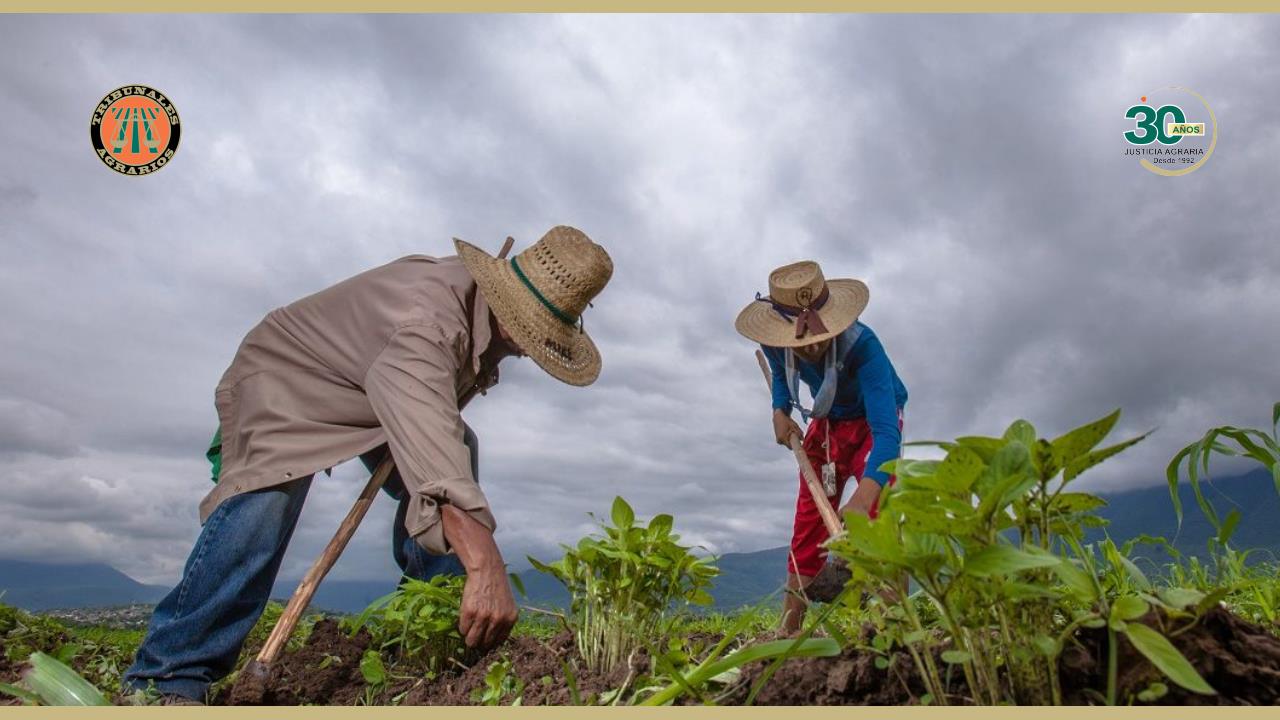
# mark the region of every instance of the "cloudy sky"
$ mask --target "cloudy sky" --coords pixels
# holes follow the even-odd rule
[[[505,365],[502,385],[466,411],[482,440],[481,479],[500,523],[498,539],[513,566],[584,534],[617,493],[644,515],[671,511],[686,539],[717,552],[758,550],[787,542],[797,483],[790,454],[772,444],[767,397],[749,345],[731,326],[773,267],[801,258],[820,259],[828,276],[864,278],[873,298],[866,312],[909,390],[908,440],[996,432],[1023,416],[1049,436],[1123,407],[1119,436],[1159,428],[1150,440],[1079,481],[1096,491],[1159,483],[1169,456],[1212,424],[1266,425],[1280,389],[1276,324],[1280,169],[1280,18],[1255,16],[553,16],[336,17],[0,17],[0,83],[6,138],[0,194],[0,556],[109,563],[146,582],[173,583],[198,530],[196,502],[210,489],[203,449],[216,424],[212,391],[242,336],[269,310],[407,253],[450,254],[454,235],[496,250],[509,233],[522,248],[555,224],[577,225],[611,252],[617,272],[586,321],[606,359],[600,381],[585,390],[557,383],[526,360]],[[175,161],[153,177],[123,178],[101,165],[87,139],[88,118],[102,94],[127,83],[148,83],[175,101],[184,129]],[[1207,98],[1222,126],[1216,152],[1204,167],[1185,177],[1157,177],[1123,154],[1124,110],[1141,95],[1174,83]],[[314,484],[283,573],[297,578],[329,536],[365,478],[351,463]],[[348,579],[395,576],[388,546],[393,503],[380,500],[334,573]]]

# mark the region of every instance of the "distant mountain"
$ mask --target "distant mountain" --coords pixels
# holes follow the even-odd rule
[[[1180,530],[1167,485],[1143,488],[1127,492],[1101,495],[1109,503],[1099,513],[1111,523],[1104,531],[1119,543],[1143,534],[1167,538],[1182,554],[1204,555],[1208,541],[1216,532],[1197,504],[1190,485],[1184,482],[1178,486],[1184,519]],[[1232,509],[1240,512],[1241,520],[1231,540],[1232,546],[1242,549],[1257,549],[1256,559],[1278,559],[1280,553],[1280,496],[1269,472],[1264,467],[1244,474],[1201,484],[1203,494],[1224,518]],[[1140,553],[1159,562],[1167,562],[1167,556],[1160,552],[1144,551]],[[1102,530],[1090,534],[1089,540],[1102,538]]]
[[[101,563],[56,564],[0,559],[0,602],[30,610],[43,610],[57,608],[100,607],[138,603],[155,603],[168,591],[167,587],[142,584],[108,565]]]
[[[141,584],[105,564],[60,565],[0,559],[0,602],[30,609],[96,607],[158,601],[170,588]],[[1202,554],[1214,531],[1197,506],[1189,485],[1179,487],[1185,516],[1179,532],[1167,486],[1162,485],[1117,493],[1100,494],[1109,502],[1099,513],[1111,522],[1105,531],[1119,543],[1142,534],[1167,537],[1184,554]],[[1261,557],[1280,557],[1280,497],[1268,472],[1261,469],[1243,475],[1219,480],[1204,486],[1205,493],[1222,515],[1237,508],[1243,517],[1232,542],[1237,548],[1258,548],[1270,552],[1257,554]],[[761,601],[777,591],[785,580],[786,546],[751,552],[726,554],[716,560],[721,572],[712,591],[717,610],[729,610]],[[311,606],[341,613],[357,612],[395,588],[396,578],[372,581],[329,580],[321,584]],[[555,579],[531,569],[518,574],[528,597],[517,598],[519,603],[551,608],[568,606],[568,595]],[[287,601],[298,580],[284,579],[276,583],[272,597]],[[1160,564],[1168,560],[1162,553],[1146,549],[1140,553]],[[1101,539],[1103,530],[1091,532],[1089,540]]]

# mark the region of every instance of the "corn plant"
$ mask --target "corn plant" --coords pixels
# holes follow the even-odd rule
[[[357,617],[344,623],[352,635],[362,627],[369,631],[374,645],[380,651],[391,651],[396,659],[420,665],[432,671],[439,671],[449,660],[463,660],[466,649],[457,628],[465,576],[438,575],[427,581],[406,578],[396,591],[374,601]]]
[[[1119,418],[1119,411],[1051,440],[1039,438],[1030,422],[1016,420],[1001,437],[962,437],[952,442],[934,443],[947,452],[943,460],[898,460],[885,465],[897,475],[897,484],[884,492],[877,521],[855,513],[846,516],[847,533],[830,542],[831,551],[850,562],[855,589],[907,599],[914,584],[937,616],[936,626],[925,620],[915,599],[899,602],[887,616],[899,642],[910,654],[933,703],[950,704],[947,666],[958,668],[968,687],[969,700],[981,704],[1061,704],[1056,660],[1077,629],[1101,624],[1116,632],[1127,633],[1137,649],[1176,682],[1200,692],[1211,691],[1187,663],[1168,660],[1170,653],[1182,657],[1164,638],[1152,639],[1146,626],[1133,621],[1149,609],[1140,589],[1119,583],[1107,591],[1080,546],[1085,528],[1105,524],[1093,511],[1105,504],[1099,497],[1066,489],[1083,472],[1141,441],[1144,435],[1098,449]],[[1133,564],[1109,546],[1107,568],[1127,573]]]
[[[1273,424],[1270,434],[1258,429],[1221,426],[1210,429],[1197,441],[1188,445],[1175,455],[1166,469],[1166,476],[1179,525],[1182,519],[1181,501],[1178,494],[1179,477],[1184,463],[1196,501],[1206,518],[1220,531],[1225,524],[1232,522],[1230,516],[1226,519],[1220,518],[1215,508],[1203,495],[1200,480],[1208,478],[1210,459],[1215,454],[1226,456],[1247,456],[1269,469],[1278,492],[1280,492],[1280,402],[1276,402],[1272,409]]]
[[[620,496],[613,501],[611,516],[613,525],[601,524],[603,535],[583,538],[576,547],[564,546],[564,557],[548,565],[530,557],[533,567],[558,579],[567,589],[571,598],[569,621],[582,659],[589,669],[608,672],[627,659],[645,640],[661,643],[666,632],[665,613],[672,605],[711,605],[712,599],[706,590],[718,570],[707,560],[694,556],[688,547],[678,544],[679,536],[672,533],[673,520],[670,515],[656,515],[646,526],[636,522],[634,511]]]
[[[24,704],[33,705],[66,706],[102,706],[110,704],[100,690],[58,659],[40,652],[33,652],[28,659],[30,667],[23,675],[24,688],[0,683],[0,692],[19,698]]]

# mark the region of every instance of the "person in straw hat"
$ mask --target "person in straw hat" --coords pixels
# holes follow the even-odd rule
[[[492,537],[496,522],[477,478],[477,440],[460,415],[470,400],[497,384],[499,362],[507,356],[527,356],[552,376],[575,387],[592,384],[601,370],[601,355],[582,325],[583,312],[611,278],[612,262],[606,251],[577,229],[560,225],[510,260],[494,256],[455,238],[457,256],[440,258],[412,255],[363,273],[269,313],[243,340],[214,394],[221,428],[214,449],[216,485],[199,506],[203,528],[176,588],[159,603],[124,684],[132,689],[154,688],[172,701],[202,701],[211,683],[231,672],[245,638],[264,609],[314,474],[358,455],[372,467],[389,451],[397,469],[385,487],[399,502],[392,551],[405,576],[424,579],[448,570],[466,572],[459,630],[469,646],[488,647],[503,640],[518,617],[502,556]]]
[[[839,513],[857,512],[874,516],[882,487],[893,479],[879,468],[885,462],[899,457],[901,438],[901,418],[908,395],[876,333],[858,319],[870,299],[867,285],[856,279],[826,279],[817,262],[803,261],[775,269],[768,278],[769,294],[748,304],[737,317],[735,327],[740,334],[760,344],[771,368],[773,430],[777,443],[789,446],[792,436],[801,436],[808,459],[820,473],[829,502],[837,507],[849,478],[854,478],[855,491]],[[830,537],[801,475],[788,563],[788,591],[783,608],[782,631],[793,634],[800,628],[807,605],[801,592],[821,570],[827,556],[822,544]],[[802,405],[798,388],[801,381],[809,388],[813,401],[811,409]],[[804,433],[791,416],[795,409],[809,425]]]

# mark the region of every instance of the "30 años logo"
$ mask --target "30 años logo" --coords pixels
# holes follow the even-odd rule
[[[1125,155],[1139,157],[1141,166],[1158,175],[1175,176],[1187,174],[1206,164],[1216,145],[1218,130],[1215,114],[1203,97],[1190,89],[1179,86],[1167,86],[1141,97],[1141,102],[1128,108],[1124,117],[1134,123],[1123,135],[1130,147],[1126,148]],[[1192,99],[1200,104],[1188,104],[1189,111],[1182,106]],[[1189,121],[1189,114],[1198,119]]]
[[[167,97],[155,89],[141,85],[127,85],[105,95],[95,109],[91,119],[90,132],[92,144],[99,157],[108,167],[123,175],[143,175],[152,173],[165,166],[172,158],[178,146],[181,127],[177,111]]]

